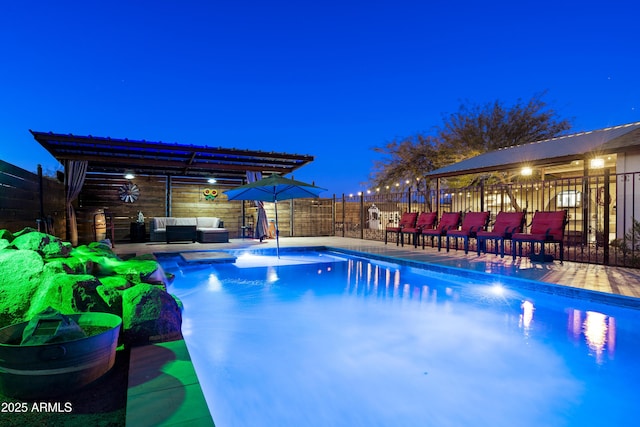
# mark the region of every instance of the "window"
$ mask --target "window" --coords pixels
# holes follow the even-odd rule
[[[581,206],[581,192],[574,190],[569,190],[567,191],[563,191],[557,194],[557,207],[562,208],[577,207]]]

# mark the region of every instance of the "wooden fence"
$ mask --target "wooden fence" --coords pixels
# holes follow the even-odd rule
[[[44,232],[46,223],[48,232],[62,238],[66,236],[66,224],[64,184],[56,179],[42,176],[41,168],[39,174],[35,174],[0,160],[0,229],[6,229],[12,232],[16,232],[28,227],[38,228],[38,224]]]

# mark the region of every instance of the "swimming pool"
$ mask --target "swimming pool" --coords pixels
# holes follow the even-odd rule
[[[533,426],[636,425],[640,413],[636,400],[640,371],[637,361],[640,349],[639,310],[559,296],[517,286],[518,280],[475,273],[453,275],[379,259],[367,259],[342,252],[285,252],[279,260],[271,255],[239,255],[235,264],[183,264],[176,258],[160,258],[164,268],[177,276],[169,289],[184,302],[183,334],[216,426]]]

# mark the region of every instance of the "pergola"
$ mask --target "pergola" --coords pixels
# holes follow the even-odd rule
[[[87,161],[87,173],[102,173],[123,174],[129,172],[135,174],[180,177],[215,178],[218,184],[232,186],[245,184],[247,177],[247,171],[259,172],[265,175],[275,174],[286,175],[314,160],[314,156],[275,152],[192,145],[101,137],[39,132],[30,130],[35,140],[64,165],[66,174],[68,161]]]
[[[73,201],[77,199],[84,184],[86,176],[93,174],[125,176],[127,174],[157,176],[167,177],[167,190],[170,194],[171,181],[176,178],[182,181],[212,179],[219,185],[225,187],[236,187],[248,182],[250,175],[289,174],[313,160],[314,156],[275,152],[192,145],[101,137],[39,132],[30,130],[35,140],[64,165],[65,195],[68,239],[76,246],[78,240],[76,216]]]

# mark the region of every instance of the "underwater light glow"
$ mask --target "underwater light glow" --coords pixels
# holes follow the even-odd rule
[[[490,289],[492,293],[498,296],[502,296],[505,294],[505,290],[503,286],[501,284],[497,283],[495,284],[493,284]]]
[[[218,278],[214,273],[211,273],[208,278],[208,284],[207,288],[208,290],[213,292],[217,292],[222,290],[222,284]]]
[[[271,267],[267,267],[266,280],[266,282],[270,284],[275,282],[279,280],[278,273],[277,275],[277,270],[273,267],[269,266]]]

